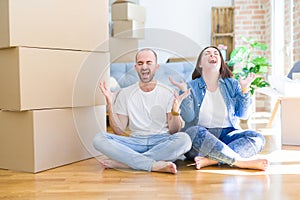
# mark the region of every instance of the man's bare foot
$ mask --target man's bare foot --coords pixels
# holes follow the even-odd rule
[[[108,158],[109,159],[100,160],[100,162],[104,167],[106,169],[112,168],[119,169],[127,169],[130,167],[128,166],[127,165],[122,163]]]
[[[251,169],[255,169],[264,171],[268,168],[269,164],[269,161],[266,159],[256,159],[252,160],[239,160],[234,163],[234,166],[241,168]]]
[[[175,164],[171,162],[161,161],[156,161],[158,162],[154,162],[152,166],[152,171],[159,172],[165,172],[175,174],[177,173],[177,169]]]

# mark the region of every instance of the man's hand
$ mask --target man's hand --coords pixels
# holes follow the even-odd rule
[[[99,83],[99,87],[102,93],[105,97],[107,102],[107,104],[112,104],[113,100],[113,94],[107,86],[106,82],[104,80],[103,84],[102,82]]]

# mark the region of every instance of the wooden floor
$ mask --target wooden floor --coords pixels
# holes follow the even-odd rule
[[[19,200],[40,199],[38,200],[82,199],[86,200],[105,199],[144,199],[199,199],[214,200],[218,199],[227,200],[243,199],[298,200],[300,199],[300,194],[298,190],[300,187],[300,147],[285,147],[286,150],[276,151],[270,154],[262,155],[267,157],[271,160],[271,165],[268,171],[263,172],[224,167],[210,167],[195,171],[193,167],[185,167],[186,163],[178,162],[179,173],[176,175],[160,173],[152,173],[109,169],[111,170],[104,170],[99,163],[96,158],[86,160],[50,170],[34,174],[4,170],[0,170],[0,199]]]
[[[199,170],[195,170],[194,167],[185,167],[187,163],[181,161],[176,164],[179,170],[177,175],[162,173],[130,171],[131,170],[104,170],[96,158],[90,159],[42,172],[35,174],[11,171],[9,170],[0,170],[0,199],[19,200],[27,200],[36,199],[40,200],[81,199],[85,200],[108,199],[124,199],[128,200],[135,199],[143,200],[150,199],[161,199],[165,200],[174,199],[189,200],[194,199],[217,200],[215,199],[230,200],[300,200],[300,193],[298,190],[300,187],[300,146],[284,146],[281,150],[260,154],[259,157],[268,157],[272,166],[265,172],[225,167],[209,167]]]

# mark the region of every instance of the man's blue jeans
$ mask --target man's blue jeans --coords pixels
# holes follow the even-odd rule
[[[185,133],[179,132],[172,135],[168,133],[160,134],[156,134],[144,136],[132,136],[128,137],[107,133],[98,133],[93,140],[93,144],[96,149],[108,157],[114,160],[122,163],[127,165],[133,169],[140,170],[151,171],[152,165],[155,161],[174,161],[183,156],[186,152],[190,150],[192,145],[190,137]]]

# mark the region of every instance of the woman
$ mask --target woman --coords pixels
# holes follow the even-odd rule
[[[181,115],[185,123],[184,129],[191,137],[193,144],[192,149],[185,155],[189,159],[193,159],[197,169],[212,165],[221,164],[227,164],[234,167],[262,170],[266,170],[269,164],[268,159],[260,159],[250,158],[257,154],[263,149],[265,142],[264,138],[261,134],[251,130],[242,130],[239,125],[239,118],[244,119],[248,118],[249,111],[251,110],[251,97],[249,93],[249,89],[251,82],[256,78],[252,72],[246,79],[233,80],[231,71],[225,63],[218,48],[213,46],[210,46],[203,49],[198,58],[196,67],[192,75],[192,81],[188,82],[187,84],[183,82],[179,83],[170,78],[170,81],[181,90],[180,93],[188,89],[190,90],[189,96],[181,103]]]

